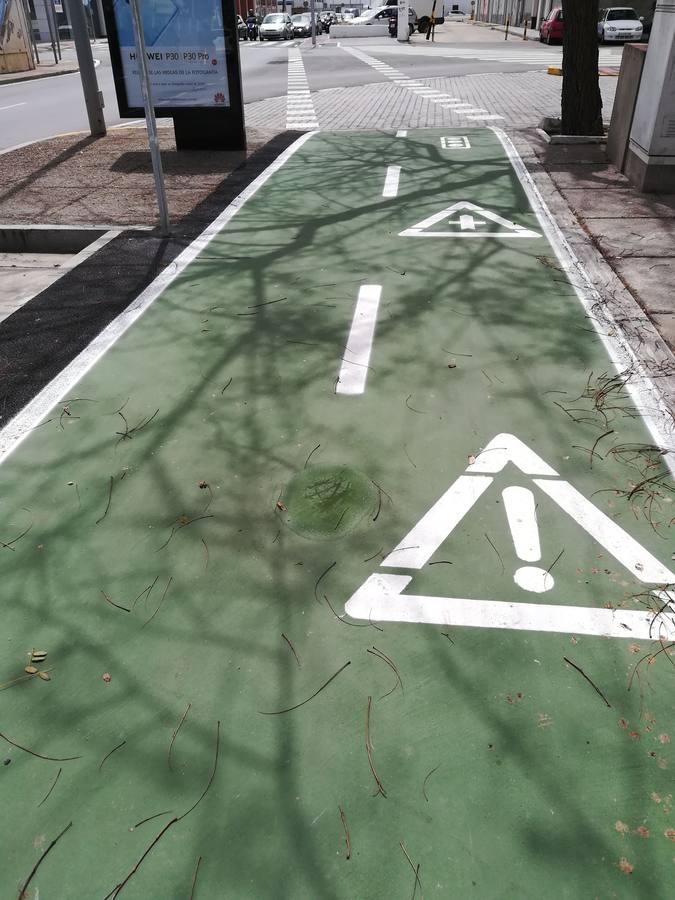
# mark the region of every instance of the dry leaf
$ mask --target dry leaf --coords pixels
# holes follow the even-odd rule
[[[457,367],[457,365],[455,361],[453,359],[448,365],[447,367],[450,369],[453,369]]]
[[[41,650],[33,650],[31,654],[31,660],[41,662],[45,660],[47,655],[47,651]]]
[[[38,677],[45,681],[51,681],[51,675],[47,672],[40,671],[37,673]]]
[[[102,677],[103,681],[107,683],[111,682],[111,675],[107,672],[102,675]]]
[[[468,458],[468,461],[469,465],[472,465],[476,463],[476,457],[472,455],[471,454]]]
[[[279,500],[276,504],[277,509],[281,510],[282,511],[287,511],[287,508],[283,502]]]
[[[32,675],[37,674],[38,670],[35,666],[29,665],[27,666],[26,666],[24,670],[27,674]]]

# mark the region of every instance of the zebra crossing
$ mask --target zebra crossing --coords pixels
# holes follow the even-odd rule
[[[474,60],[490,62],[509,63],[516,65],[529,65],[545,68],[549,66],[559,66],[562,61],[562,47],[546,47],[517,50],[501,50],[477,48],[426,46],[422,47],[395,45],[384,45],[376,47],[378,55],[407,55],[441,58],[451,60]],[[599,66],[620,66],[623,48],[600,48],[599,53]]]
[[[368,65],[398,86],[407,89],[412,93],[443,109],[448,109],[474,123],[493,122],[504,120],[504,116],[480,107],[476,107],[460,99],[428,86],[424,80],[407,77],[404,73],[382,61],[377,59],[358,49],[351,47],[343,47],[342,49],[360,61]]]
[[[294,48],[288,51],[288,73],[287,106],[286,128],[290,130],[318,130],[319,126],[310,92],[303,61],[299,50]]]

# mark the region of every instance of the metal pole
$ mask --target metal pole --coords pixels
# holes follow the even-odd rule
[[[34,34],[33,32],[30,11],[28,5],[28,0],[23,0],[21,8],[23,13],[24,25],[26,32],[30,37],[31,57],[34,69],[38,65],[40,61]]]
[[[408,12],[409,6],[408,0],[398,0],[397,7],[397,40],[400,42],[409,42]]]
[[[161,232],[163,236],[168,236],[170,228],[168,208],[161,159],[158,142],[151,83],[148,69],[146,48],[138,0],[130,0],[136,48],[139,61],[140,84],[143,100],[155,186],[160,217]]]
[[[55,64],[58,64],[58,59],[54,37],[53,22],[50,14],[48,0],[43,0],[43,5],[50,35],[52,52],[53,52]]]
[[[55,37],[59,61],[61,61],[62,57],[61,50],[59,34],[58,23],[54,6],[53,0],[50,0],[50,10],[52,17],[54,28]]]
[[[431,36],[432,40],[433,39],[435,28],[435,12],[436,4],[437,0],[433,0],[431,13],[427,33],[425,39],[429,40]]]
[[[310,0],[311,31],[312,45],[314,48],[316,45],[316,21],[315,4],[315,0]]]
[[[97,78],[95,69],[82,0],[66,0],[66,7],[75,45],[80,74],[91,134],[93,136],[102,136],[106,134],[106,127],[103,112],[103,97],[98,88]]]
[[[541,24],[544,0],[538,0],[538,4],[537,8],[536,17],[535,28],[538,30]]]

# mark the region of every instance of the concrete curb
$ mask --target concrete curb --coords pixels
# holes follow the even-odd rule
[[[40,80],[45,78],[54,77],[71,74],[78,72],[80,67],[74,66],[67,69],[63,69],[56,72],[46,72],[33,75],[21,74],[11,78],[0,78],[0,87],[4,85]]]
[[[675,356],[652,321],[637,300],[604,257],[591,237],[584,229],[555,183],[539,160],[529,139],[522,132],[510,135],[512,140],[562,232],[587,273],[632,352],[639,359],[665,404],[671,411],[675,409]]]

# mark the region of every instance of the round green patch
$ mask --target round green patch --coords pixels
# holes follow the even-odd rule
[[[380,502],[379,489],[365,474],[346,466],[311,466],[295,475],[287,487],[283,499],[287,512],[287,523],[292,530],[305,537],[318,540],[326,540],[350,534],[368,515],[372,519],[376,514]]]

